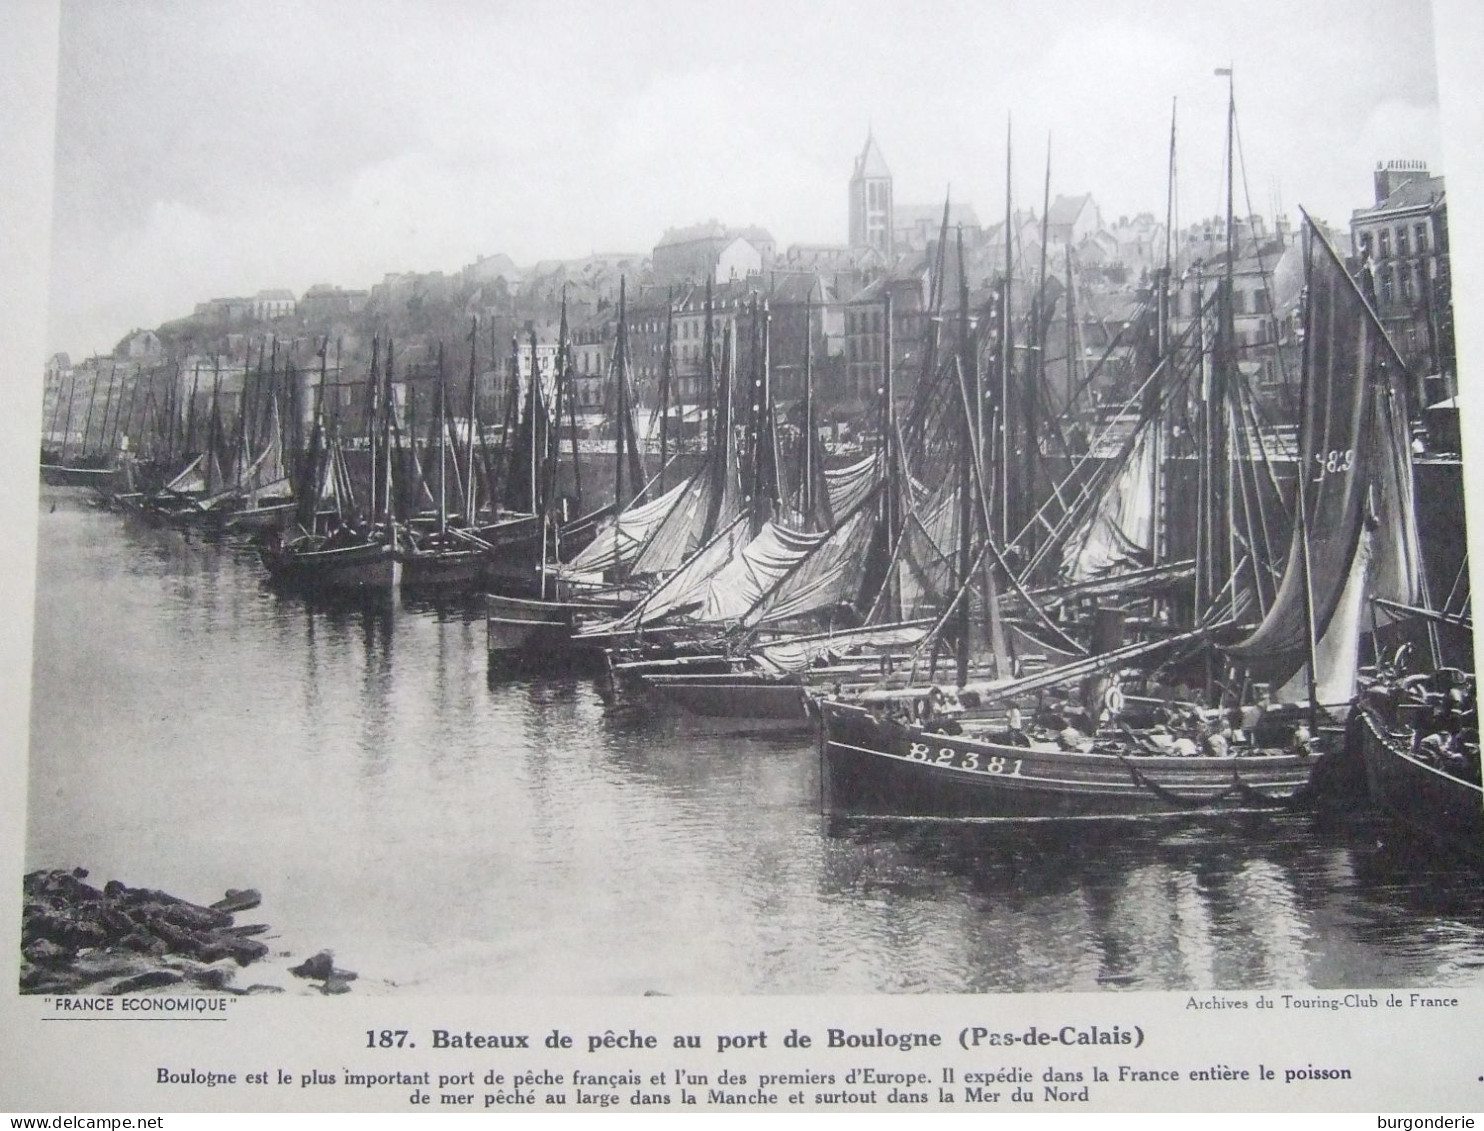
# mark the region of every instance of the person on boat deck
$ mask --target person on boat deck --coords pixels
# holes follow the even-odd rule
[[[1311,732],[1306,724],[1300,723],[1294,730],[1290,745],[1291,752],[1306,758],[1314,753],[1314,740]]]
[[[1232,744],[1233,734],[1229,726],[1223,725],[1213,729],[1205,736],[1204,745],[1206,755],[1223,758],[1234,756],[1234,752]]]
[[[1254,689],[1257,696],[1256,701],[1240,708],[1240,718],[1239,725],[1240,729],[1250,735],[1254,732],[1268,712],[1271,704],[1269,687],[1265,685],[1256,685]]]
[[[1200,749],[1195,740],[1188,735],[1183,734],[1176,737],[1171,745],[1170,753],[1182,757],[1196,756],[1200,753]]]
[[[1057,741],[1060,748],[1070,752],[1087,752],[1092,749],[1093,743],[1087,735],[1076,727],[1070,724],[1057,733]]]

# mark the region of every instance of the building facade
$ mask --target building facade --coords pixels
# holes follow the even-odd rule
[[[1371,289],[1376,310],[1402,357],[1416,376],[1435,378],[1433,387],[1423,394],[1430,403],[1456,394],[1456,367],[1453,340],[1446,203],[1444,177],[1430,174],[1425,163],[1418,161],[1379,162],[1374,174],[1375,204],[1351,214],[1352,247]]]
[[[853,247],[871,247],[889,258],[894,250],[894,210],[891,173],[872,134],[869,133],[862,151],[856,159],[849,185],[849,244]]]

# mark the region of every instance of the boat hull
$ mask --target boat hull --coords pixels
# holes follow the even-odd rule
[[[468,591],[476,588],[485,580],[487,560],[485,553],[476,549],[434,551],[402,550],[397,554],[402,566],[400,585],[404,589],[415,590]]]
[[[272,581],[277,584],[307,591],[349,592],[390,591],[396,584],[398,565],[391,547],[383,543],[364,543],[331,549],[305,550],[294,547],[265,547],[260,550],[260,557]]]
[[[491,663],[522,669],[535,669],[588,665],[601,666],[605,659],[601,646],[584,644],[573,639],[574,630],[584,617],[609,617],[621,611],[623,606],[599,602],[562,602],[527,599],[489,593],[486,598],[487,626],[487,650]]]
[[[1406,827],[1435,842],[1484,864],[1484,787],[1450,775],[1412,755],[1410,751],[1410,732],[1394,736],[1370,710],[1361,707],[1361,752],[1368,791],[1373,801]]]
[[[57,487],[91,487],[101,491],[109,491],[115,482],[116,468],[96,468],[78,467],[43,463],[40,467],[41,480],[45,485]]]
[[[802,684],[734,674],[718,676],[668,675],[646,675],[644,684],[666,700],[693,714],[716,718],[748,719],[795,723],[801,726],[807,725],[811,719],[806,690]]]
[[[248,507],[231,512],[225,521],[228,529],[252,533],[283,529],[294,516],[296,504],[292,500],[279,503]]]
[[[1024,747],[967,736],[927,732],[919,726],[880,716],[862,707],[827,699],[821,703],[821,803],[825,814],[936,817],[1054,818],[1165,815],[1217,810],[1286,808],[1305,795],[1315,758],[1291,754],[1268,754],[1228,758],[1131,755],[1070,752],[1038,745]]]

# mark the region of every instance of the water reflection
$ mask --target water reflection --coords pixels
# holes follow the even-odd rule
[[[334,947],[351,968],[424,993],[872,993],[1427,985],[1484,981],[1484,899],[1478,873],[1436,857],[1376,818],[1291,815],[1186,816],[1162,821],[1005,822],[857,821],[819,817],[817,760],[809,736],[695,719],[603,677],[514,677],[488,668],[480,599],[316,602],[268,588],[251,546],[132,522],[59,497],[56,513],[42,504],[27,867],[86,865],[97,875],[206,897],[230,886],[258,886],[285,946]]]

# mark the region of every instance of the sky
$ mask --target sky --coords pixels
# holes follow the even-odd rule
[[[969,201],[986,224],[1004,213],[1006,128],[1012,133],[1014,204],[1039,211],[1049,145],[1052,195],[1092,192],[1107,220],[1147,210],[1164,219],[1172,99],[1177,103],[1179,219],[1184,223],[1224,211],[1226,82],[1213,69],[1233,67],[1240,139],[1237,212],[1306,209],[1338,226],[1372,200],[1371,173],[1378,159],[1413,158],[1442,169],[1432,29],[1427,0],[1163,0],[754,2],[737,4],[417,0],[225,3],[218,0],[63,0],[60,28],[48,352],[108,352],[126,332],[185,315],[206,298],[325,283],[367,288],[392,271],[455,271],[478,256],[504,252],[521,265],[601,251],[649,251],[667,229],[710,219],[767,227],[779,244],[844,242],[850,168],[870,129],[892,170],[897,204]]]

